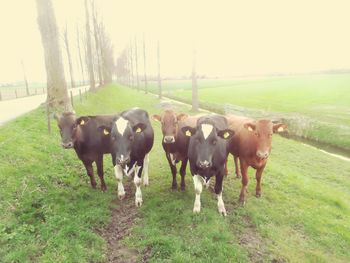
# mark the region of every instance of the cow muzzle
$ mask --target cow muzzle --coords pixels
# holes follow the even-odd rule
[[[122,167],[124,168],[126,164],[128,164],[130,162],[130,158],[128,157],[126,158],[122,157],[118,157],[120,158],[116,158],[116,163]]]
[[[68,149],[73,148],[74,145],[73,142],[70,142],[64,143],[62,141],[61,145],[63,148]]]
[[[198,161],[197,166],[201,169],[207,169],[211,167],[212,166],[211,162],[210,162],[206,160],[204,161]]]
[[[173,143],[175,143],[175,137],[173,136],[164,136],[164,140],[163,138],[164,143],[168,144]]]
[[[269,152],[267,151],[257,151],[256,154],[258,158],[263,159],[267,159],[269,156]]]

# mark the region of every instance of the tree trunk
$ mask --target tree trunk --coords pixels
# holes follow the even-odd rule
[[[197,77],[196,74],[196,54],[194,50],[193,55],[193,60],[192,77],[192,111],[198,111],[199,106],[198,97]]]
[[[30,95],[29,90],[28,82],[27,80],[24,64],[22,59],[21,61],[22,69],[23,73],[24,81],[26,88],[26,95],[28,96]]]
[[[64,32],[64,38],[65,46],[67,54],[68,61],[70,74],[71,80],[71,88],[74,88],[75,86],[74,75],[73,71],[72,62],[70,51],[68,37],[67,27],[66,25]]]
[[[157,49],[158,65],[158,85],[159,95],[159,99],[163,98],[162,97],[162,88],[161,84],[160,69],[160,49],[159,40],[158,42]]]
[[[41,33],[41,37],[44,50],[46,72],[47,74],[47,102],[52,109],[57,110],[72,111],[72,106],[69,99],[62,60],[61,48],[59,42],[58,31],[55,14],[51,0],[37,0],[38,19],[39,29]]]
[[[81,53],[80,44],[80,38],[79,29],[77,25],[77,42],[78,52],[80,64],[82,77],[83,85],[85,85],[84,67],[83,65]]]
[[[143,47],[144,63],[144,73],[145,89],[145,94],[149,93],[148,92],[148,88],[147,84],[148,86],[147,80],[146,65],[146,54],[145,39],[144,34],[143,36]]]
[[[138,55],[137,42],[137,38],[135,35],[135,59],[136,79],[137,90],[139,91],[139,81],[138,66]]]
[[[131,76],[131,86],[133,89],[134,85],[134,80],[133,65],[133,55],[132,46],[132,42],[130,39],[130,60]]]
[[[95,83],[94,70],[92,52],[91,42],[90,33],[90,19],[88,7],[87,0],[85,0],[85,4],[86,24],[86,35],[87,55],[87,63],[90,81],[90,90],[95,90]]]
[[[92,10],[92,14],[94,31],[95,46],[96,48],[97,66],[98,72],[99,84],[101,87],[104,83],[104,82],[102,74],[102,57],[100,51],[101,51],[100,46],[101,46],[99,34],[99,30],[97,22],[94,4],[93,0],[91,3]]]

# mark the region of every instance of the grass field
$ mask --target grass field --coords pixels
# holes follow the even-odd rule
[[[328,75],[314,75],[282,77],[274,77],[251,80],[199,80],[198,83],[200,100],[204,106],[207,102],[216,104],[219,107],[229,104],[240,106],[245,108],[253,112],[260,110],[260,114],[267,115],[275,113],[285,118],[289,121],[291,128],[291,132],[299,136],[326,143],[350,151],[350,74],[332,74]],[[164,81],[163,84],[165,94],[190,101],[192,96],[191,91],[191,81]],[[152,83],[151,91],[157,91],[156,85]]]
[[[137,249],[141,259],[143,251],[149,251],[149,262],[350,262],[350,163],[336,159],[300,143],[277,136],[274,138],[272,155],[263,177],[263,196],[260,200],[253,196],[255,185],[252,169],[247,205],[243,208],[238,205],[240,182],[234,178],[231,158],[229,175],[224,182],[223,198],[229,215],[225,219],[218,214],[214,195],[205,189],[202,195],[202,212],[198,216],[192,213],[194,198],[193,184],[190,174],[186,176],[187,189],[184,193],[171,190],[171,175],[161,145],[160,125],[153,122],[155,131],[155,144],[150,157],[150,187],[142,187],[144,204],[138,211],[131,233],[123,242],[128,247]],[[55,127],[51,135],[47,133],[44,108],[34,111],[0,128],[0,212],[0,262],[102,262],[106,260],[107,244],[99,234],[101,228],[110,222],[112,201],[117,197],[116,184],[110,158],[105,157],[105,176],[108,189],[105,193],[91,189],[83,167],[73,151],[60,149],[59,131]],[[92,94],[82,104],[76,103],[77,114],[106,114],[137,106],[147,109],[151,114],[161,112],[159,101],[152,95],[144,95],[128,88],[112,85]],[[117,206],[122,205],[122,201],[116,201]]]

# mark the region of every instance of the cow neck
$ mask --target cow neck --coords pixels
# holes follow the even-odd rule
[[[76,133],[75,148],[81,148],[81,146],[84,142],[85,141],[84,134],[82,128],[78,125]]]

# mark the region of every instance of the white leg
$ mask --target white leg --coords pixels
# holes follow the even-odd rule
[[[222,192],[224,191],[221,191],[220,194],[217,195],[218,203],[217,202],[218,208],[218,210],[221,215],[226,216],[226,214],[227,216],[226,211],[222,197]]]
[[[149,173],[148,175],[149,171],[148,172],[149,168],[149,154],[146,154],[145,159],[144,157],[144,161],[143,170],[144,170],[143,181],[144,186],[148,186],[149,184]]]
[[[123,177],[123,171],[120,165],[116,165],[114,168],[115,170],[115,174],[118,184],[118,196],[121,201],[125,196],[125,193],[124,188],[122,183]]]
[[[141,186],[141,178],[138,177],[138,174],[141,167],[140,166],[136,166],[135,171],[134,179],[134,183],[136,187],[135,200],[135,204],[138,208],[139,207],[141,206],[143,201],[142,198],[142,194],[140,186]]]
[[[200,196],[202,191],[202,183],[201,176],[197,175],[194,175],[193,178],[194,186],[196,195],[194,205],[193,212],[195,213],[199,213],[201,208]]]

